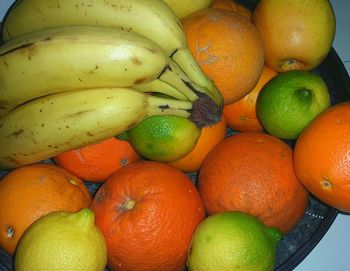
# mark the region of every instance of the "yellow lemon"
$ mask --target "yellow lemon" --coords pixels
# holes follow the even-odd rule
[[[21,271],[104,271],[107,261],[107,250],[105,240],[102,234],[95,224],[94,219],[94,214],[89,208],[82,208],[79,212],[73,213],[60,211],[50,213],[42,217],[31,225],[25,232],[20,241],[15,256],[15,271]]]

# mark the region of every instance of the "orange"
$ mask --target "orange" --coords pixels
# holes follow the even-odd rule
[[[202,162],[210,150],[216,146],[220,142],[225,138],[227,126],[226,125],[226,121],[223,116],[220,121],[213,125],[207,126],[203,128],[200,136],[195,146],[191,152],[184,157],[178,160],[168,163],[184,172],[191,172],[198,171]]]
[[[331,49],[336,32],[337,24],[331,1],[325,0],[316,0],[312,1],[304,0],[259,0],[255,6],[252,17],[252,21],[258,30],[263,41],[266,65],[279,72],[284,72],[292,70],[298,70],[311,71],[315,69],[324,61]]]
[[[266,83],[271,79],[279,73],[266,66],[265,65],[262,72],[257,84],[252,91],[248,93],[245,97],[234,103],[224,106],[224,115],[227,121],[227,125],[232,129],[238,131],[255,131],[260,132],[265,131],[261,124],[257,116],[256,109],[256,105],[258,96],[261,90]]]
[[[103,182],[115,171],[121,167],[140,159],[140,157],[130,144],[129,142],[122,140],[113,137],[97,143],[85,146],[81,148],[65,152],[54,157],[55,163],[66,169],[82,179],[93,182]]]
[[[13,255],[18,242],[25,230],[35,221],[44,215],[54,211],[60,211],[75,212],[84,207],[89,207],[91,201],[91,197],[88,190],[82,181],[78,178],[64,169],[52,164],[33,164],[21,167],[13,170],[3,177],[0,181],[0,246],[11,255]]]
[[[332,106],[316,117],[302,132],[297,139],[295,147],[294,159],[295,167],[295,172],[300,180],[308,190],[323,202],[333,207],[345,212],[350,212],[350,167],[349,158],[350,148],[350,102],[344,102],[344,103]]]
[[[216,8],[223,9],[231,11],[236,12],[250,20],[252,15],[252,12],[247,8],[243,5],[239,3],[232,0],[214,0],[211,5],[211,8]]]
[[[268,134],[255,132],[243,132],[231,136],[218,144],[208,155],[203,162],[199,174],[198,183],[199,191],[208,215],[224,211],[241,211],[257,217],[268,226],[277,228],[283,233],[287,233],[297,225],[304,213],[308,202],[308,193],[297,178],[294,172],[292,149],[283,141]]]
[[[108,258],[108,266],[113,270],[136,271],[141,270],[146,271],[183,270],[184,268],[190,241],[196,227],[205,218],[205,211],[197,189],[188,177],[183,172],[161,162],[149,161],[140,161],[126,166],[117,171],[111,176],[106,181],[100,188],[94,198],[91,207],[96,216],[96,224],[101,230],[107,242]]]
[[[224,99],[224,104],[230,104],[242,98],[256,86],[264,65],[264,54],[262,41],[258,32],[254,25],[246,18],[239,14],[228,10],[213,8],[207,8],[194,13],[182,20],[184,31],[189,48],[195,59],[205,74],[216,84]]]

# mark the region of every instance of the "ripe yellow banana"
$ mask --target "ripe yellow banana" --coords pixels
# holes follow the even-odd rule
[[[13,168],[50,158],[62,152],[105,139],[119,134],[130,128],[149,116],[156,115],[175,115],[189,118],[193,107],[192,102],[157,97],[127,88],[97,88],[90,89],[70,91],[53,94],[33,100],[16,108],[0,119],[0,168]]]
[[[114,28],[121,28],[127,31],[138,33],[152,40],[160,46],[177,64],[191,80],[201,87],[201,91],[210,97],[216,104],[221,106],[223,100],[221,94],[211,80],[207,78],[191,54],[187,46],[186,39],[180,21],[172,10],[161,0],[49,0],[22,0],[15,3],[10,9],[4,18],[2,31],[3,35],[3,41],[7,41],[21,35],[37,30],[55,27],[79,25],[96,25]]]
[[[71,27],[61,27],[41,30],[24,35],[10,41],[0,47],[0,117],[20,104],[45,95],[71,90],[101,87],[123,87],[140,86],[145,83],[155,81],[144,88],[140,87],[141,91],[161,92],[177,99],[188,99],[192,101],[198,99],[197,92],[203,92],[202,88],[193,83],[171,60],[156,43],[138,34],[111,28],[92,26],[75,26]]]
[[[198,0],[189,2],[188,0],[161,0],[164,2],[174,11],[178,18],[182,19],[183,18],[197,11],[202,9],[207,8],[212,4],[213,0]]]

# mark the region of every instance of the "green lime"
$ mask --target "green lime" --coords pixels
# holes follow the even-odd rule
[[[327,86],[323,79],[319,76],[308,71],[292,70],[278,75],[270,80],[262,89],[257,100],[257,115],[262,125],[268,133],[280,138],[287,139],[295,139],[308,124],[320,113],[330,106],[330,98]]]
[[[145,119],[137,125],[127,131],[128,140],[135,150],[143,157],[152,160],[162,162],[167,162],[174,161],[183,157],[189,153],[193,149],[199,138],[201,131],[195,124],[188,119],[183,117],[166,115],[158,115],[156,116],[152,116]]]
[[[41,217],[26,230],[19,242],[15,256],[15,271],[37,271],[58,270],[73,271],[104,270],[107,263],[107,249],[104,237],[98,228],[95,224],[95,215],[89,208],[84,208],[75,213],[60,211],[50,213]]]
[[[187,260],[187,266],[189,271],[229,271],[234,270],[257,271],[272,271],[275,267],[277,245],[282,236],[278,229],[265,226],[260,220],[248,214],[240,212],[230,212],[228,211],[215,214],[208,217],[199,224],[192,238],[191,245]]]

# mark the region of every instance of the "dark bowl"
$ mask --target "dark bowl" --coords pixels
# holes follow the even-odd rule
[[[298,225],[290,232],[283,237],[279,244],[277,251],[276,271],[289,271],[294,269],[313,249],[324,236],[334,221],[338,213],[336,209],[326,205],[310,195],[309,199],[309,203],[305,213]],[[332,48],[323,63],[312,72],[321,75],[325,81],[329,89],[332,105],[349,100],[350,100],[350,78],[342,62],[334,49]],[[13,271],[12,258],[7,253],[0,249],[0,271]],[[254,0],[235,0],[253,10],[258,1]],[[97,191],[99,185],[85,182],[92,195]],[[193,173],[188,176],[196,183],[197,174]],[[0,171],[0,178],[8,172]],[[294,141],[287,142],[293,147]],[[228,131],[228,137],[233,132]]]

